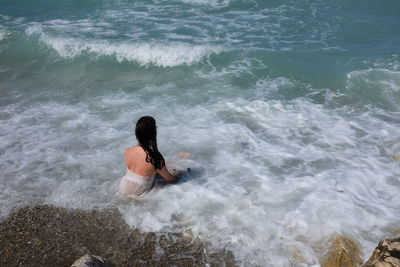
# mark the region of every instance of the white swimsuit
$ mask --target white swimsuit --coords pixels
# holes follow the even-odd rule
[[[119,186],[119,193],[123,195],[132,195],[142,197],[146,196],[151,190],[153,188],[155,180],[155,175],[151,176],[144,176],[137,174],[133,172],[127,168],[127,172],[126,172],[125,176],[122,177]]]

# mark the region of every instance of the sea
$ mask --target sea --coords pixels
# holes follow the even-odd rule
[[[358,241],[366,260],[381,239],[393,237],[400,232],[400,162],[395,160],[400,151],[400,0],[365,1],[329,0],[0,0],[0,217],[3,221],[14,210],[22,206],[46,204],[87,210],[116,207],[129,225],[142,231],[167,231],[188,232],[210,243],[210,247],[231,250],[240,266],[319,266],[330,236],[341,235]],[[119,179],[125,174],[124,149],[136,145],[134,130],[136,121],[143,115],[153,116],[157,122],[158,146],[169,167],[187,170],[179,183],[166,186],[143,201],[118,201],[115,196]],[[178,157],[180,151],[190,152],[191,157],[185,160]]]

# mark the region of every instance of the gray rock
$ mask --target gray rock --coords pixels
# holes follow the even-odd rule
[[[396,238],[394,239],[389,239],[381,241],[373,253],[369,260],[365,263],[363,267],[400,267],[400,238]]]
[[[71,267],[109,267],[112,265],[107,264],[102,258],[98,256],[85,254],[85,255],[80,258],[73,263]]]

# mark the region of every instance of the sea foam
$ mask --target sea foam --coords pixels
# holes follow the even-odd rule
[[[398,221],[396,214],[400,200],[398,193],[398,166],[384,150],[391,150],[400,126],[382,120],[375,115],[383,110],[372,110],[358,117],[350,111],[334,110],[303,98],[288,101],[252,99],[216,99],[200,105],[191,105],[181,99],[169,98],[169,105],[165,105],[165,95],[159,94],[148,100],[140,94],[110,93],[104,95],[86,98],[74,105],[52,101],[20,107],[13,105],[1,108],[0,112],[14,114],[0,121],[1,132],[0,151],[7,160],[1,163],[3,179],[0,187],[3,191],[0,202],[6,208],[1,211],[6,213],[13,207],[37,201],[72,208],[101,208],[113,204],[121,211],[127,223],[144,231],[189,230],[210,241],[217,247],[225,246],[233,251],[244,266],[261,264],[279,266],[298,265],[290,255],[297,253],[302,255],[306,265],[318,265],[319,256],[314,247],[318,241],[335,233],[350,234],[362,243],[366,253],[376,245],[371,239],[383,235],[385,227]],[[180,183],[167,186],[142,203],[127,203],[113,202],[119,177],[123,176],[123,149],[134,144],[132,119],[151,113],[158,121],[159,147],[171,166],[190,167],[193,171],[182,178]],[[291,86],[289,80],[279,78],[262,84],[266,91],[281,86]],[[181,150],[192,152],[192,159],[180,160],[174,154]],[[149,86],[142,89],[144,95],[155,89]]]
[[[186,4],[201,5],[208,5],[214,7],[224,7],[229,5],[231,1],[229,0],[181,0],[182,2]]]
[[[6,38],[7,34],[7,32],[4,28],[0,27],[0,41],[4,40]]]

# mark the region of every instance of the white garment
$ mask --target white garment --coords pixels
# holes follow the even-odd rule
[[[118,192],[122,195],[132,195],[140,197],[143,197],[147,195],[152,189],[154,185],[155,181],[155,175],[149,176],[144,176],[137,174],[133,172],[127,168],[127,171],[125,175],[121,179]]]

